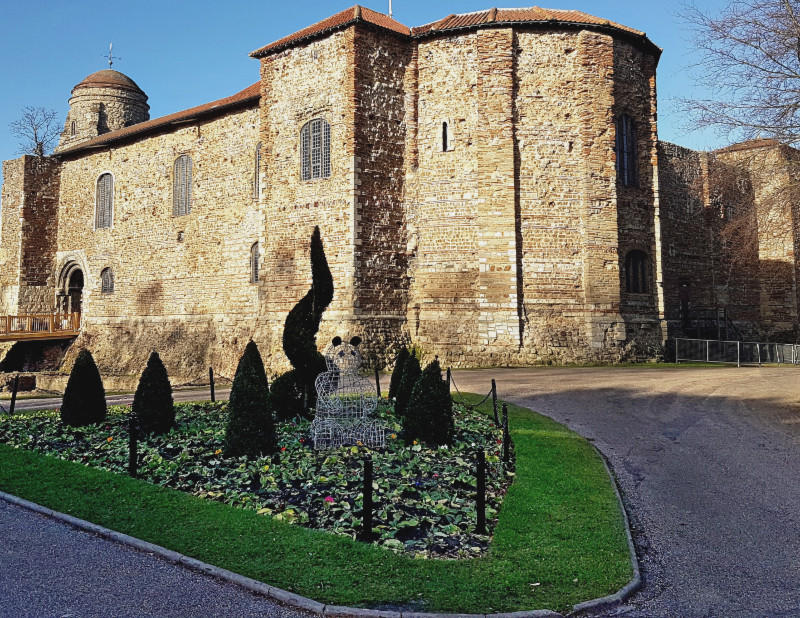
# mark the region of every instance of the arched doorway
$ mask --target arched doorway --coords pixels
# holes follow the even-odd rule
[[[70,274],[67,284],[67,304],[68,302],[67,312],[72,313],[80,313],[82,310],[82,292],[84,285],[84,279],[82,271],[78,268],[75,268]]]
[[[74,261],[70,261],[60,271],[56,303],[58,313],[81,313],[83,302],[83,289],[85,284],[85,280],[83,271],[79,264]]]

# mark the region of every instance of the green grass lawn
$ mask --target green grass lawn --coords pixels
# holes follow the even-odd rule
[[[415,559],[343,537],[293,526],[258,514],[94,468],[0,445],[0,490],[125,533],[325,603],[371,607],[404,607],[430,611],[463,612],[491,612],[543,608],[566,611],[575,603],[614,592],[630,580],[632,572],[621,515],[611,483],[600,458],[591,445],[570,430],[527,409],[509,405],[509,418],[516,451],[516,477],[504,501],[489,552],[485,557],[458,561]]]

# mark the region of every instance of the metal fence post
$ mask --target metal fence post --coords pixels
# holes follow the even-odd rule
[[[373,530],[373,483],[373,460],[369,454],[363,459],[363,478],[362,501],[363,508],[362,511],[362,523],[361,536],[363,540],[368,541],[371,539]]]
[[[136,478],[138,474],[138,420],[135,413],[131,412],[128,420],[129,438],[129,451],[128,472],[131,477]]]
[[[741,367],[740,360],[740,346],[741,342],[737,340],[737,368],[739,368]]]
[[[756,343],[757,354],[758,358],[758,364],[759,368],[761,366],[760,347],[760,343]]]
[[[496,426],[500,426],[500,421],[498,416],[497,399],[497,394],[496,383],[495,379],[491,379],[491,383],[494,420]]]
[[[706,340],[706,362],[708,363],[710,360],[709,347],[710,349],[710,340]]]
[[[11,403],[10,401],[9,415],[12,416],[14,415],[19,383],[19,375],[17,374],[14,378],[12,388]]]
[[[210,394],[210,401],[215,403],[215,388],[214,375],[213,368],[209,367]]]
[[[476,491],[476,503],[477,517],[476,534],[482,535],[486,535],[486,472],[485,451],[479,448],[477,455]]]

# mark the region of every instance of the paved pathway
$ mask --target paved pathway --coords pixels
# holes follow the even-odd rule
[[[198,616],[308,618],[310,614],[285,608],[267,599],[214,579],[82,531],[0,500],[0,617],[72,618],[154,616],[184,618]]]
[[[553,417],[590,439],[608,457],[618,477],[626,506],[630,514],[645,584],[619,615],[634,617],[753,616],[800,616],[800,368],[782,368],[660,369],[521,369],[454,372],[455,381],[462,390],[486,392],[491,378],[496,378],[500,396]]]
[[[59,395],[58,397],[40,397],[28,399],[18,399],[15,404],[15,411],[50,409],[59,409],[62,399]],[[173,398],[175,402],[198,401],[210,400],[209,390],[207,386],[203,388],[179,389],[173,390]],[[133,394],[122,394],[120,395],[110,395],[106,397],[107,405],[127,405],[133,402]],[[226,387],[215,391],[216,400],[227,400],[231,389]],[[10,406],[10,400],[1,398],[0,403],[7,412]]]

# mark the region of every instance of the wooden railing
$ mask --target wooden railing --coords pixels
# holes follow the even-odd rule
[[[81,313],[57,313],[55,314],[34,314],[11,316],[0,316],[0,341],[10,341],[32,339],[60,339],[74,337],[80,333]]]

